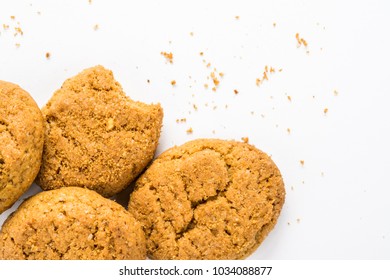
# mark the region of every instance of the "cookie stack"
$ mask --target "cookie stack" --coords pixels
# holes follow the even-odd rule
[[[35,181],[44,191],[26,200],[5,222],[0,232],[0,259],[147,259],[242,259],[252,253],[261,243],[276,223],[284,202],[285,192],[282,177],[276,165],[265,153],[246,143],[214,139],[198,139],[168,150],[153,160],[159,140],[163,117],[163,111],[160,105],[149,105],[131,100],[123,91],[121,86],[114,78],[112,72],[101,66],[96,66],[85,70],[64,82],[41,111],[29,94],[16,85],[0,81],[0,213],[9,208],[27,189]],[[136,179],[135,187],[131,194],[127,210],[109,198],[125,189]]]

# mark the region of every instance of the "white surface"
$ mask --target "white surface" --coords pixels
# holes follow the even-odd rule
[[[250,259],[390,259],[390,187],[387,173],[390,168],[390,113],[388,107],[390,103],[389,67],[390,63],[389,17],[390,5],[385,1],[262,1],[91,1],[0,1],[0,24],[9,24],[8,31],[0,27],[0,79],[17,83],[34,97],[39,106],[43,106],[63,81],[85,68],[100,64],[112,70],[126,92],[132,99],[147,102],[160,102],[165,110],[164,123],[158,153],[172,146],[200,137],[213,137],[239,140],[243,137],[249,137],[249,142],[272,156],[283,174],[287,193],[285,205],[276,227]],[[266,65],[284,69],[270,76],[268,81],[257,87],[255,82],[262,74]],[[207,78],[214,67],[224,75],[216,92],[211,91],[212,83]],[[297,47],[296,32],[308,42],[308,48]],[[168,64],[160,52],[173,52],[173,64]],[[0,216],[0,224],[16,208],[17,204]],[[13,36],[18,21],[24,34]],[[24,197],[40,190],[34,185]],[[186,123],[175,123],[180,118],[187,118]],[[194,132],[190,135],[185,132],[191,126]],[[45,58],[46,51],[52,55],[49,60]],[[177,85],[173,88],[170,80],[176,80]],[[209,90],[204,88],[204,83],[209,83]],[[209,61],[212,68],[205,67]],[[240,91],[235,96],[233,89]]]

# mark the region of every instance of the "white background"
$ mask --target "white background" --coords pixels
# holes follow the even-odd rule
[[[64,80],[89,67],[100,64],[112,70],[126,92],[132,99],[150,103],[161,103],[164,109],[164,123],[158,153],[192,139],[210,137],[239,140],[247,136],[250,143],[272,156],[283,175],[287,192],[285,205],[275,228],[250,259],[390,259],[390,187],[388,176],[390,165],[390,110],[389,68],[390,64],[390,4],[385,1],[261,1],[92,1],[0,1],[0,79],[16,83],[29,92],[41,108],[48,101],[54,91],[60,87]],[[216,92],[212,91],[212,83],[209,76],[214,69],[224,73]],[[262,77],[266,65],[283,71],[269,74],[269,79],[257,87],[256,79]],[[168,63],[160,52],[173,52],[173,64]],[[296,33],[306,40],[309,46],[297,46]],[[20,202],[0,216],[0,225],[15,208]],[[41,190],[35,184],[23,198]],[[15,27],[20,27],[24,34],[15,34]],[[186,118],[186,122],[176,123],[180,118]],[[185,132],[190,128],[194,129],[192,135]],[[176,87],[171,85],[171,80],[176,80]]]

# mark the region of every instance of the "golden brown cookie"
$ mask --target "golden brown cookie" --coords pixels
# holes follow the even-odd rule
[[[44,133],[44,126],[42,114],[39,108],[31,96],[25,91],[17,85],[8,82],[0,81],[0,214],[11,207],[14,203],[30,186],[33,182],[40,168],[43,145]]]
[[[253,146],[245,143],[212,139],[201,139],[188,142],[181,146],[171,148],[159,156],[137,181],[135,191],[130,195],[129,210],[143,225],[147,240],[147,253],[151,259],[238,259],[245,258],[257,248],[274,226],[284,203],[285,191],[281,174],[271,158]]]
[[[45,190],[56,189],[61,187],[74,186],[85,187],[96,191],[104,196],[109,197],[122,191],[130,182],[134,180],[152,159],[157,146],[162,124],[163,111],[160,105],[149,105],[131,100],[123,91],[119,83],[115,81],[112,72],[99,65],[85,70],[64,82],[61,89],[57,90],[42,110],[46,125],[45,140],[42,166],[36,182]]]
[[[18,209],[5,221],[0,233],[0,259],[41,259],[45,260],[64,259],[146,259],[145,237],[140,225],[129,212],[115,202],[101,196],[95,192],[84,188],[69,187],[40,193],[30,198],[20,205]]]

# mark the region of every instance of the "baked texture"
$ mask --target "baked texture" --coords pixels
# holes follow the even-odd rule
[[[146,259],[145,237],[140,225],[129,212],[115,202],[101,196],[95,192],[84,188],[68,187],[39,193],[25,201],[5,222],[0,233],[0,259],[34,259],[47,260],[66,259],[70,260],[121,259]]]
[[[159,156],[136,182],[136,187],[130,198],[128,210],[142,223],[146,235],[148,256],[153,259],[243,259],[257,248],[274,226],[284,203],[285,193],[284,184],[280,172],[269,156],[247,143],[213,139],[200,139],[188,142],[181,146],[171,148]]]
[[[11,207],[14,203],[30,186],[33,182],[40,168],[44,137],[44,127],[43,118],[40,110],[30,94],[15,84],[3,81],[0,81],[0,214]]]
[[[42,167],[36,181],[42,189],[47,190],[70,186],[85,187],[96,191],[106,197],[110,197],[120,192],[133,181],[153,158],[157,146],[162,124],[163,111],[160,105],[149,105],[131,100],[123,91],[121,85],[114,79],[112,71],[108,70],[101,66],[94,66],[65,81],[61,88],[55,92],[50,100],[42,110],[46,125]]]

